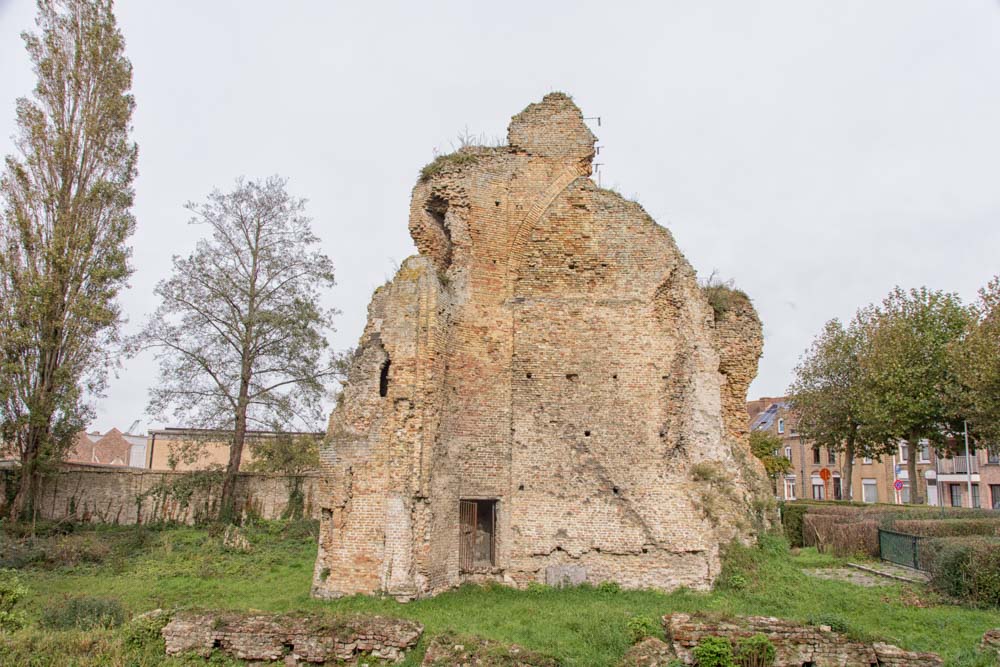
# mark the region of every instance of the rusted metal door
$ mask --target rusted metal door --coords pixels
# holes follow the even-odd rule
[[[460,567],[461,571],[472,571],[474,566],[474,560],[476,537],[477,515],[477,502],[473,500],[460,500],[460,543],[459,547]]]

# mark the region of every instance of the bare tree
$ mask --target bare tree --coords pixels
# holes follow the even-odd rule
[[[326,355],[326,332],[336,311],[322,309],[319,303],[320,290],[334,285],[333,262],[316,248],[318,241],[304,215],[305,200],[290,197],[281,178],[273,177],[263,181],[239,181],[231,192],[214,191],[203,205],[187,204],[194,215],[191,223],[209,225],[210,237],[201,240],[189,258],[174,258],[174,274],[156,287],[161,304],[138,338],[139,345],[155,348],[161,369],[160,383],[151,391],[150,410],[164,420],[169,414],[196,427],[231,430],[233,434],[220,503],[220,519],[234,521],[234,483],[239,470],[248,430],[255,427],[273,430],[313,430],[320,419],[326,382],[336,374],[335,359]]]
[[[22,34],[37,77],[33,98],[17,99],[16,155],[8,156],[0,185],[4,207],[0,227],[0,443],[21,458],[20,484],[10,512],[14,519],[32,510],[39,469],[62,458],[93,413],[86,398],[100,394],[112,363],[107,351],[118,341],[120,314],[116,298],[130,274],[128,239],[134,231],[132,183],[136,175],[137,147],[129,138],[134,102],[131,93],[132,67],[124,55],[124,42],[116,23],[110,0],[38,0],[37,34]]]

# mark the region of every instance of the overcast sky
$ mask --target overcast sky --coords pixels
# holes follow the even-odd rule
[[[236,177],[286,176],[292,193],[307,198],[315,229],[336,266],[338,283],[327,301],[343,311],[331,341],[338,350],[357,343],[370,295],[414,249],[406,227],[409,195],[420,168],[438,151],[448,152],[460,131],[504,138],[509,117],[553,89],[572,94],[599,137],[602,183],[638,200],[671,233],[702,277],[716,269],[750,294],[764,322],[765,350],[751,396],[782,394],[798,357],[828,318],[850,318],[859,306],[881,299],[894,285],[944,288],[968,299],[1000,269],[1000,4],[995,0],[672,0],[665,2],[311,2],[118,0],[117,13],[134,69],[135,137],[140,149],[133,278],[121,298],[133,331],[154,307],[153,288],[170,270],[171,255],[189,253],[202,229],[188,226],[184,202],[203,200],[213,187],[230,187]],[[11,152],[15,100],[35,85],[19,33],[33,25],[33,1],[0,0],[0,154]],[[157,381],[157,367],[150,357],[127,360],[99,405],[95,429],[158,426],[144,414],[147,388]]]

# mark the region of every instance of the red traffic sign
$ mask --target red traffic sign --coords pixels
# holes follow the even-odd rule
[[[819,475],[824,482],[828,482],[831,477],[831,473],[829,469],[824,468],[820,470]]]
[[[897,479],[896,481],[895,479],[894,486],[895,490],[900,491],[904,488],[904,484],[902,480]]]

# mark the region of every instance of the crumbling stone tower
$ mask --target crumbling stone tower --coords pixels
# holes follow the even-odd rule
[[[321,596],[382,592],[402,598],[431,594],[468,580],[494,579],[510,584],[615,581],[626,587],[708,587],[719,570],[719,547],[732,539],[748,540],[767,521],[763,472],[748,451],[744,402],[762,348],[761,326],[749,301],[734,292],[725,308],[712,309],[669,232],[655,223],[640,206],[590,181],[595,140],[569,96],[554,92],[512,118],[506,147],[465,149],[427,165],[412,193],[409,227],[420,254],[406,260],[393,280],[375,292],[356,357],[331,423],[322,458],[326,481],[313,594]]]

